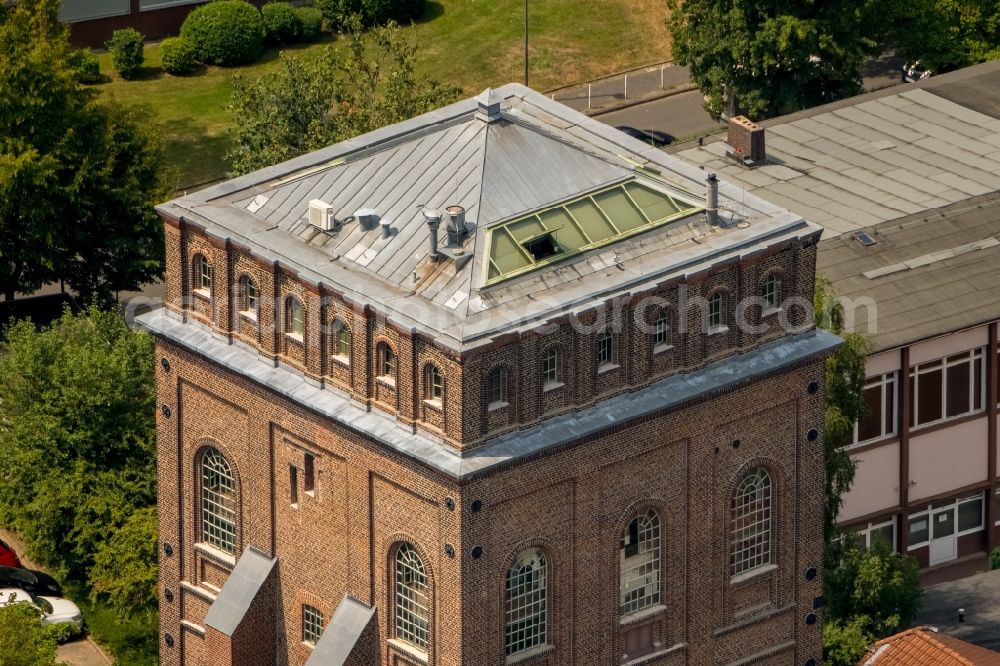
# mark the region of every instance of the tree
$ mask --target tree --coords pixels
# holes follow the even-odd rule
[[[55,635],[41,624],[37,611],[27,604],[14,604],[0,607],[0,664],[7,666],[56,666],[56,652],[57,644]]]
[[[887,10],[895,19],[887,24],[886,40],[896,45],[897,53],[910,61],[920,60],[923,66],[935,72],[947,71],[992,59],[1000,58],[1000,5],[993,0],[906,0],[886,0],[889,6]]]
[[[866,631],[864,618],[856,618],[849,621],[834,620],[828,619],[823,625],[823,639],[824,663],[828,666],[855,666],[866,653],[868,646],[874,643],[876,639]]]
[[[149,608],[155,600],[155,520],[149,508],[155,504],[155,405],[152,340],[147,334],[131,331],[117,311],[104,312],[94,307],[80,316],[67,312],[49,328],[39,332],[29,321],[16,322],[8,329],[7,341],[0,358],[0,469],[16,472],[0,474],[0,521],[20,531],[33,555],[62,574],[94,584],[95,594],[105,595],[123,615],[135,602],[144,600]],[[119,578],[112,584],[108,579],[115,561],[123,563],[114,572]],[[143,536],[150,539],[145,548],[141,546]]]
[[[713,116],[725,111],[745,113],[757,120],[853,95],[860,91],[862,67],[866,57],[878,52],[870,3],[875,1],[836,0],[829,2],[787,2],[780,0],[667,0],[672,15],[668,20],[672,35],[674,57],[680,64],[690,66],[693,79],[706,96],[706,108]]]
[[[393,22],[363,35],[355,18],[347,35],[347,45],[340,51],[328,46],[314,59],[308,60],[282,53],[280,68],[255,80],[237,74],[234,78],[234,93],[230,107],[236,119],[231,130],[234,137],[234,148],[228,156],[235,173],[243,173],[267,166],[386,125],[401,121],[455,100],[459,93],[458,87],[441,84],[416,74],[414,68],[416,47]]]
[[[24,0],[0,13],[0,290],[8,300],[17,292],[31,293],[47,282],[62,280],[88,298],[108,299],[117,291],[135,288],[158,277],[162,271],[162,236],[158,225],[151,225],[152,203],[164,192],[158,176],[159,152],[155,142],[137,126],[135,118],[114,106],[97,102],[94,93],[78,85],[65,27],[58,21],[59,0]]]

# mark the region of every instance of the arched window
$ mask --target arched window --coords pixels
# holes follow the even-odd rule
[[[776,275],[771,273],[762,284],[760,296],[762,300],[765,309],[773,309],[778,307],[781,301],[781,279]]]
[[[731,513],[732,519],[731,575],[736,575],[771,563],[771,518],[772,484],[771,478],[767,471],[762,468],[755,468],[746,474],[739,483],[733,495]]]
[[[658,313],[654,323],[652,336],[654,347],[670,344],[670,336],[671,330],[669,312],[665,309],[661,309]]]
[[[394,380],[396,363],[394,352],[390,346],[383,342],[378,345],[377,362],[378,365],[377,370],[378,376]]]
[[[498,367],[490,371],[487,378],[487,404],[500,403],[507,403],[506,372],[504,368]]]
[[[622,536],[619,555],[620,567],[620,612],[624,615],[650,607],[660,602],[660,522],[656,512],[651,509],[632,519]]]
[[[599,333],[597,340],[597,345],[596,350],[598,367],[604,365],[614,363],[614,340],[612,331],[607,327]]]
[[[304,336],[305,324],[305,316],[302,301],[296,296],[292,295],[287,297],[286,302],[286,316],[285,329],[287,333],[300,337]]]
[[[710,329],[716,328],[722,326],[725,321],[725,297],[723,292],[717,292],[710,297],[708,304],[708,325]]]
[[[530,548],[521,552],[507,574],[506,587],[506,655],[513,655],[546,643],[547,639],[547,564],[543,550],[537,548]]]
[[[210,291],[212,286],[213,276],[212,268],[207,259],[203,254],[196,254],[193,261],[193,282],[195,290]]]
[[[331,355],[343,362],[348,362],[351,354],[350,345],[350,331],[344,322],[336,318],[331,325],[332,337],[332,348]]]
[[[429,634],[429,599],[427,577],[421,558],[413,546],[407,543],[402,543],[397,547],[394,566],[395,596],[395,635],[397,639],[404,641],[422,650],[427,650]]]
[[[428,365],[425,370],[425,398],[429,400],[441,401],[443,398],[443,380],[439,369],[433,365]]]
[[[240,301],[239,305],[240,309],[244,314],[257,317],[259,309],[259,297],[257,285],[250,276],[242,276],[240,283]]]
[[[558,382],[560,380],[559,365],[559,351],[555,348],[551,348],[546,351],[542,361],[542,378],[543,384]]]
[[[222,454],[216,448],[207,448],[202,455],[200,465],[201,491],[201,509],[202,541],[229,554],[234,554],[236,547],[236,498],[235,481],[231,466]]]

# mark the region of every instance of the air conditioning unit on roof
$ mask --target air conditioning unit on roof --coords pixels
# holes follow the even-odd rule
[[[325,232],[338,231],[341,226],[335,218],[333,206],[317,199],[314,199],[309,202],[309,223]]]

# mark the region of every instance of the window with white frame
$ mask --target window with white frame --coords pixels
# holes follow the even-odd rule
[[[962,536],[984,530],[985,525],[984,508],[984,490],[958,499],[937,502],[920,511],[908,514],[909,536],[908,550],[912,550],[927,545],[933,536],[931,526],[932,516],[940,514],[944,511],[950,510],[954,512],[953,522],[955,536]]]
[[[660,522],[656,512],[651,509],[633,517],[622,536],[619,555],[620,573],[620,593],[619,602],[620,612],[625,615],[647,608],[660,602]]]
[[[402,543],[397,548],[394,560],[395,600],[395,637],[422,650],[427,650],[429,638],[429,594],[426,572],[420,556],[411,544]]]
[[[539,548],[530,548],[521,552],[507,574],[505,598],[506,602],[506,628],[505,633],[506,655],[517,654],[546,643],[547,639],[547,562],[543,551]]]
[[[862,392],[863,409],[861,417],[855,425],[854,434],[854,443],[858,443],[870,441],[893,435],[896,431],[897,414],[896,385],[897,372],[892,372],[872,377],[867,379]]]
[[[195,289],[206,292],[210,292],[212,287],[213,277],[212,268],[204,254],[197,254],[193,263],[195,272],[194,281]]]
[[[760,296],[765,310],[769,310],[778,308],[781,301],[781,280],[777,275],[771,274],[766,279],[761,286]]]
[[[542,365],[542,378],[543,384],[549,384],[559,381],[559,370],[558,366],[559,358],[558,350],[554,348],[550,348],[546,352],[543,358]]]
[[[979,348],[912,367],[910,371],[911,393],[911,426],[919,426],[980,411],[984,408],[985,381],[983,349]]]
[[[323,632],[323,615],[321,611],[310,605],[302,605],[302,640],[306,643],[314,645],[320,640]]]
[[[345,363],[349,361],[350,355],[350,331],[344,322],[339,319],[335,319],[331,324],[332,338],[332,348],[331,355],[335,359]]]
[[[654,348],[668,345],[670,341],[670,324],[669,313],[665,310],[661,310],[654,324],[653,335],[653,340]]]
[[[202,453],[201,464],[201,509],[202,541],[226,553],[233,554],[236,548],[236,494],[235,479],[230,464],[216,448],[208,448]]]
[[[980,491],[974,494],[958,500],[957,505],[957,534],[960,536],[964,534],[980,531],[984,528],[984,503],[983,499],[984,493]]]
[[[440,402],[443,397],[443,380],[439,369],[433,365],[428,365],[425,371],[425,395],[426,399]]]
[[[259,304],[259,298],[257,286],[253,279],[248,276],[244,276],[241,280],[241,300],[240,304],[242,313],[256,318],[258,316]]]
[[[731,508],[732,540],[730,560],[731,575],[734,576],[771,563],[771,518],[772,484],[770,475],[762,468],[756,468],[745,475],[738,485],[733,495]]]
[[[597,361],[598,367],[614,363],[614,340],[612,331],[607,328],[598,333],[596,350],[597,356]]]
[[[394,380],[396,363],[394,353],[391,347],[385,343],[380,343],[378,347],[377,359],[378,369],[377,367],[378,376],[384,379]]]
[[[881,540],[887,542],[894,551],[896,547],[896,528],[895,517],[890,517],[887,521],[877,522],[870,522],[864,527],[855,528],[858,548],[867,549],[877,540]]]
[[[723,292],[718,292],[710,297],[708,304],[708,326],[710,331],[722,326],[724,322],[724,313],[725,301]]]
[[[487,403],[491,405],[507,403],[506,374],[505,368],[500,367],[492,369],[487,377]]]
[[[304,310],[302,302],[297,296],[291,295],[286,300],[286,333],[302,338],[305,328]]]

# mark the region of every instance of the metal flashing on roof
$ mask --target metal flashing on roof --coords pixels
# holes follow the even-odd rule
[[[306,666],[345,666],[357,642],[374,616],[376,610],[374,606],[370,607],[355,599],[349,595],[345,595],[306,662]]]
[[[209,609],[205,617],[204,625],[215,629],[227,636],[232,636],[242,622],[258,593],[267,581],[275,565],[277,560],[252,547],[248,547],[242,555]]]

